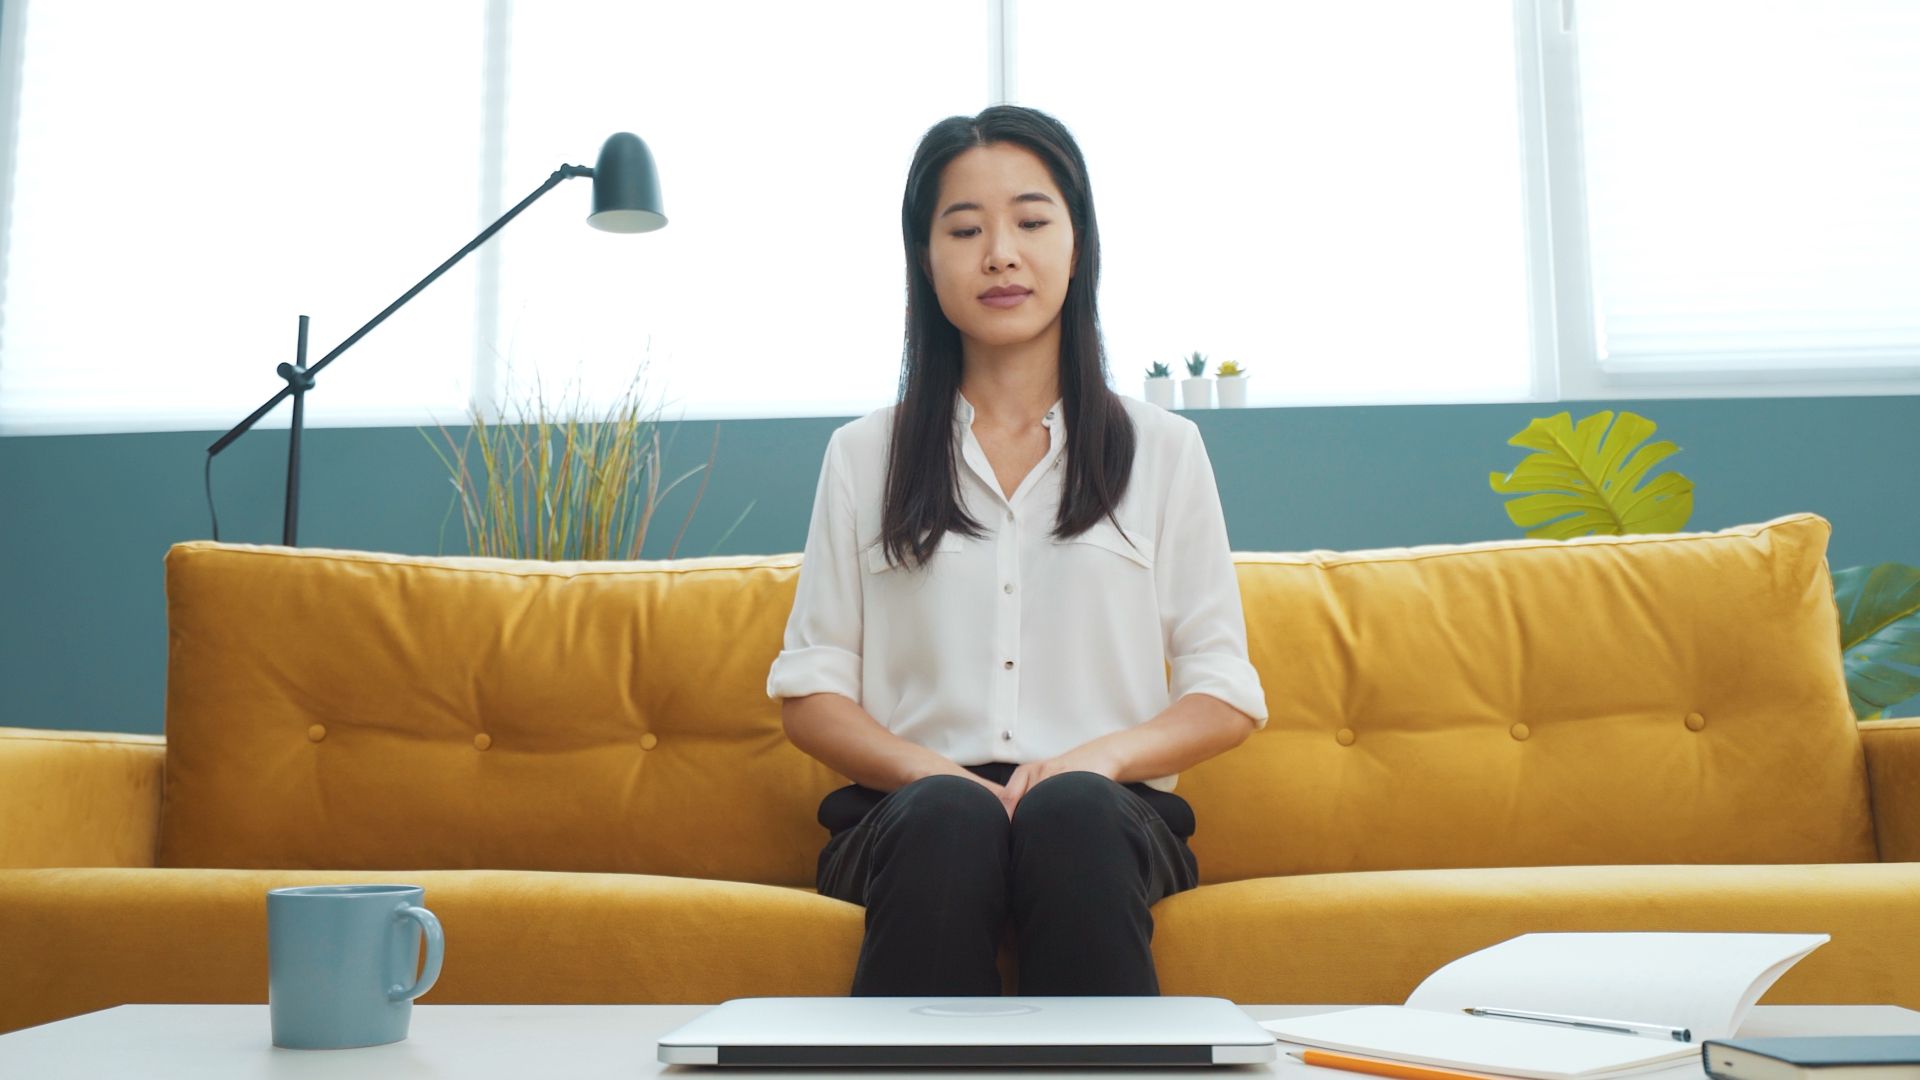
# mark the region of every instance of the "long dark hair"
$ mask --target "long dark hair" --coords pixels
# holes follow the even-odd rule
[[[962,376],[962,345],[958,329],[946,318],[925,265],[943,168],[966,149],[1004,143],[1019,145],[1041,158],[1064,199],[1076,235],[1077,255],[1060,315],[1062,329],[1058,373],[1068,438],[1062,495],[1053,535],[1062,539],[1081,534],[1102,516],[1111,518],[1127,487],[1136,446],[1135,431],[1124,404],[1109,387],[1096,307],[1100,252],[1099,235],[1084,158],[1073,137],[1056,118],[1032,108],[996,104],[973,117],[951,116],[926,131],[912,160],[902,205],[902,224],[908,279],[905,347],[886,475],[881,538],[890,563],[924,562],[948,529],[977,538],[985,534],[980,523],[962,510],[958,496],[959,468],[953,435],[955,400]]]

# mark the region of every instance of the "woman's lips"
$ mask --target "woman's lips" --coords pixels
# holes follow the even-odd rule
[[[1005,309],[1015,307],[1030,297],[1032,293],[1019,293],[1021,294],[984,297],[980,298],[981,302],[990,307]]]

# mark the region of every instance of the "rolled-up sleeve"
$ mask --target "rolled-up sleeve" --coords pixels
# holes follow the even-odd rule
[[[818,483],[793,606],[784,633],[783,648],[770,667],[766,694],[777,699],[834,691],[860,703],[862,682],[862,587],[856,559],[857,537],[850,478],[840,459],[843,449],[839,430],[829,440]]]
[[[1197,428],[1190,428],[1179,454],[1156,547],[1156,585],[1169,672],[1169,701],[1197,692],[1216,697],[1256,720],[1256,727],[1264,727],[1269,716],[1258,672],[1249,661],[1242,601],[1218,491],[1209,456]]]

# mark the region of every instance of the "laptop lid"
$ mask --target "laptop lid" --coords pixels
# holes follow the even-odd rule
[[[1276,1038],[1230,1001],[1219,997],[746,997],[725,1002],[659,1038],[658,1055],[661,1063],[754,1066],[884,1066],[1201,1065],[1257,1063],[1276,1060]]]

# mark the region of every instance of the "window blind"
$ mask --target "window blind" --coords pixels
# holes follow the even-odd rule
[[[1524,400],[1532,391],[1514,10],[1511,0],[1372,0],[1363,4],[1190,0],[1177,8],[1087,0],[1019,0],[1016,100],[1058,113],[1075,132],[1088,158],[1104,245],[1101,313],[1117,386],[1138,395],[1145,367],[1158,360],[1185,376],[1178,357],[1196,351],[1246,367],[1250,403]]]
[[[262,4],[248,0],[196,0],[188,4],[136,4],[107,0],[6,0],[21,57],[0,335],[0,433],[228,429],[286,384],[273,369],[294,359],[299,315],[310,315],[310,365],[412,286],[479,230],[483,7],[463,0]],[[324,371],[308,398],[308,425],[423,421],[429,407],[454,420],[465,410],[474,352],[475,292],[471,266],[457,266]],[[261,426],[287,426],[291,407],[284,402]]]
[[[1920,4],[1904,0],[1592,0],[1576,8],[1579,87],[1597,354],[1606,372],[1920,367],[1920,48]]]
[[[901,365],[906,279],[898,212],[913,151],[927,128],[950,115],[972,115],[984,107],[988,73],[987,10],[982,0],[844,0],[832,4],[730,3],[613,4],[568,2],[515,5],[510,38],[505,174],[543,176],[562,159],[620,129],[642,134],[659,164],[668,227],[642,236],[615,236],[580,227],[581,208],[537,204],[502,234],[496,397],[524,404],[538,374],[549,402],[568,384],[590,401],[616,397],[644,364],[645,396],[669,418],[860,414],[893,402]]]

